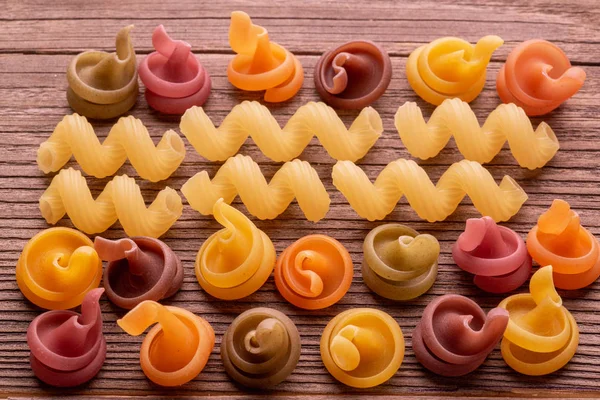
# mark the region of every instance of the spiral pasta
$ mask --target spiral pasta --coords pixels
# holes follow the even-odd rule
[[[497,76],[496,87],[501,100],[505,103],[514,103],[523,108],[528,115],[535,116],[549,113],[578,92],[583,85],[586,78],[586,73],[582,68],[572,67],[570,61],[564,52],[557,46],[545,40],[535,39],[523,42],[511,51]]]
[[[513,104],[502,104],[490,113],[482,127],[479,123],[469,104],[456,98],[446,100],[436,108],[426,123],[419,107],[414,102],[408,102],[398,108],[395,118],[395,124],[404,145],[412,155],[421,159],[426,159],[436,156],[445,146],[453,135],[459,151],[466,159],[484,163],[490,162],[508,140],[511,152],[521,167],[533,169],[542,167],[555,155],[559,148],[558,140],[549,125],[543,122],[534,130],[530,120],[522,109]]]
[[[376,386],[390,379],[401,366],[405,351],[405,344],[402,332],[397,322],[388,314],[380,310],[369,308],[355,308],[340,313],[329,322],[323,332],[320,343],[320,350],[323,363],[332,376],[346,385],[359,388],[367,388]]]
[[[195,266],[196,276],[201,287],[212,296],[227,300],[233,300],[245,297],[255,292],[265,283],[273,270],[276,258],[275,249],[269,237],[255,226],[244,214],[225,203],[222,199],[218,199],[213,208],[214,217],[224,228],[209,237],[202,245],[197,256]]]
[[[80,172],[71,168],[62,170],[53,179],[50,185],[40,197],[39,204],[41,214],[49,224],[54,224],[67,214],[75,227],[89,234],[102,232],[119,220],[128,236],[148,236],[156,238],[164,234],[181,215],[183,207],[181,199],[174,189],[167,187],[160,192],[150,206],[146,207],[141,192],[134,179],[124,175],[114,177],[106,186],[100,195],[94,200],[85,179]]]
[[[400,198],[404,195],[419,217],[431,222],[443,220],[454,211],[464,196],[468,194],[476,209],[483,215],[488,215],[496,221],[504,221],[516,214],[527,199],[527,195],[519,185],[509,176],[504,177],[500,185],[496,184],[491,174],[477,162],[465,160],[452,164],[443,174],[436,185],[432,183],[424,170],[412,160],[399,159],[388,164],[379,175],[373,185],[362,169],[349,161],[337,161],[332,174],[334,186],[344,195],[358,215],[371,221],[382,219],[394,209]]]
[[[328,211],[330,202],[329,196],[317,173],[308,162],[296,160],[285,163],[275,174],[268,184],[257,163],[253,161],[251,157],[238,154],[228,159],[217,172],[211,181],[206,171],[199,172],[191,178],[182,186],[181,190],[192,208],[207,216],[212,213],[214,205],[220,197],[228,204],[239,194],[240,198],[250,213],[260,219],[274,219],[286,209],[295,197],[301,209],[308,220],[316,222],[323,218]]]
[[[410,300],[422,295],[429,290],[435,281],[437,276],[440,245],[436,238],[427,234],[420,234],[416,231],[404,225],[398,224],[384,224],[370,231],[363,242],[363,253],[362,274],[364,282],[374,292],[383,297],[394,300]]]
[[[556,291],[553,282],[552,274],[553,266],[547,266],[539,269],[532,277],[529,285],[530,293],[513,295],[502,301],[498,307],[506,309],[509,313],[509,322],[501,344],[501,352],[506,363],[512,368],[521,374],[536,376],[549,374],[560,369],[569,362],[576,352],[579,341],[579,330],[576,322],[572,315],[562,304],[562,299]]]
[[[300,239],[285,249],[277,260],[274,274],[276,286],[281,295],[291,303],[298,307],[306,309],[321,309],[333,305],[343,297],[351,286],[353,275],[353,265],[351,257],[346,248],[334,238],[324,235],[308,235]]]
[[[313,136],[317,137],[330,156],[335,159],[356,161],[364,156],[375,143],[383,131],[382,121],[377,111],[370,107],[364,108],[348,130],[332,108],[323,103],[310,102],[299,108],[282,129],[266,107],[257,102],[244,101],[233,108],[217,129],[201,107],[193,107],[185,112],[181,120],[180,129],[199,154],[212,161],[220,161],[236,154],[249,135],[262,152],[269,158],[275,161],[289,161],[299,156],[309,143]]]
[[[179,166],[185,157],[185,146],[179,135],[172,130],[166,131],[158,145],[155,146],[144,124],[133,116],[123,117],[113,126],[103,143],[99,141],[92,126],[85,117],[75,114],[65,116],[58,124],[50,137],[41,144],[37,152],[37,165],[45,173],[57,171],[66,164],[73,155],[84,171],[89,175],[101,178],[115,174],[128,158],[140,177],[155,182],[168,178]]]
[[[438,297],[427,305],[420,321],[413,332],[412,342],[413,350],[418,361],[426,368],[439,375],[452,377],[465,375],[477,369],[485,360],[502,338],[509,321],[509,314],[504,308],[494,308],[487,314],[473,301],[463,296],[452,294],[448,294]]]
[[[276,385],[286,379],[292,372],[296,366],[300,356],[301,346],[299,333],[293,321],[281,312],[270,308],[259,307],[248,310],[238,316],[231,324],[226,331],[221,342],[221,357],[226,373],[237,382],[247,387],[264,389]]]
[[[416,49],[409,56],[406,67],[407,78],[412,88],[422,99],[431,104],[438,105],[448,98],[457,97],[466,102],[470,102],[478,96],[485,85],[486,79],[486,69],[494,51],[505,42],[499,37],[490,35],[482,38],[474,45],[461,39],[453,37],[440,38]]]

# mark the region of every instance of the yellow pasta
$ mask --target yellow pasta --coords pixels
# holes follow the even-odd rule
[[[181,199],[174,189],[167,187],[160,192],[150,206],[146,208],[140,189],[133,178],[124,175],[114,177],[106,186],[100,195],[94,200],[88,187],[86,180],[79,171],[70,168],[61,170],[59,174],[54,177],[50,185],[42,195],[39,201],[39,205],[42,215],[49,224],[54,224],[67,214],[75,227],[89,234],[102,232],[119,220],[128,236],[148,236],[156,238],[164,234],[181,215],[183,207]]]
[[[270,112],[268,108],[255,101],[245,101],[234,107],[217,129],[201,107],[193,107],[187,110],[181,120],[180,129],[199,154],[211,161],[222,161],[236,154],[249,135],[262,152],[270,159],[280,162],[291,160],[299,156],[311,140],[313,136],[317,136],[322,145],[333,159],[355,161],[363,157],[375,143],[383,131],[382,121],[376,110],[370,107],[364,108],[348,130],[332,108],[323,103],[310,102],[299,108],[282,129]]]
[[[435,185],[431,181],[426,172],[412,160],[399,159],[387,165],[379,175],[373,184],[362,170],[350,161],[338,161],[332,170],[333,184],[346,198],[354,210],[362,217],[371,221],[382,219],[394,209],[400,198],[404,195],[419,217],[431,222],[443,220],[453,212],[467,193],[475,207],[482,215],[491,217],[496,221],[506,221],[519,211],[527,196],[521,187],[509,176],[505,176],[498,186],[489,172],[477,162],[465,160],[452,164]]]
[[[395,116],[395,125],[406,148],[412,155],[421,159],[426,159],[436,156],[447,144],[453,135],[459,151],[467,159],[483,163],[491,161],[495,155],[499,153],[505,142],[508,141],[511,152],[521,167],[533,169],[542,167],[555,155],[559,148],[558,140],[549,125],[542,122],[535,131],[524,110],[513,104],[502,104],[489,114],[482,128],[468,103],[457,98],[446,100],[434,110],[427,123],[424,119],[421,111],[416,103],[408,102],[400,106]]]
[[[214,205],[220,197],[228,204],[238,195],[250,213],[260,219],[274,219],[285,210],[295,197],[300,207],[308,220],[316,222],[323,218],[329,209],[330,199],[317,173],[308,162],[297,160],[287,162],[279,169],[268,184],[258,165],[253,161],[251,157],[239,155],[228,159],[217,172],[211,181],[207,172],[203,171],[190,178],[183,186],[181,190],[192,208],[204,215],[212,214]]]
[[[40,145],[37,154],[37,162],[40,169],[45,173],[57,171],[66,164],[73,155],[82,168],[88,174],[100,178],[113,175],[128,158],[140,177],[155,182],[168,178],[179,166],[185,157],[185,146],[179,135],[172,130],[166,131],[159,143],[156,147],[142,121],[131,116],[120,118],[110,131],[102,145],[96,135],[92,126],[85,117],[75,114],[65,116],[58,124],[50,137]]]

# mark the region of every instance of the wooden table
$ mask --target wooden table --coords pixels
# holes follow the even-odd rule
[[[545,377],[533,378],[520,375],[506,366],[497,348],[480,369],[465,377],[448,379],[432,375],[416,362],[410,343],[412,331],[429,301],[447,292],[470,296],[488,310],[504,298],[475,289],[471,276],[456,268],[449,253],[467,218],[479,216],[468,199],[444,222],[432,224],[420,220],[403,199],[387,220],[408,224],[417,230],[435,235],[442,245],[438,280],[428,294],[408,303],[393,303],[371,293],[361,280],[361,245],[366,233],[382,222],[367,222],[359,218],[332,185],[330,173],[334,163],[315,138],[300,157],[313,163],[333,199],[328,216],[316,225],[306,221],[295,203],[275,221],[255,221],[272,238],[278,252],[300,237],[311,233],[331,234],[349,248],[356,268],[351,290],[338,304],[321,311],[302,311],[290,305],[277,293],[272,278],[256,293],[240,301],[228,302],[209,297],[200,289],[193,272],[194,258],[202,242],[220,227],[211,217],[203,217],[186,205],[182,217],[163,238],[184,261],[185,279],[181,292],[164,303],[184,307],[209,320],[217,334],[217,344],[204,371],[190,383],[173,390],[161,389],[146,379],[139,366],[138,353],[142,337],[129,337],[114,323],[124,312],[103,299],[102,306],[108,353],[103,369],[88,385],[70,390],[54,389],[40,383],[31,373],[25,335],[29,322],[42,312],[22,297],[15,280],[15,264],[24,245],[35,233],[48,227],[38,211],[38,199],[52,178],[38,170],[35,160],[38,145],[48,137],[63,115],[71,113],[66,100],[65,67],[74,55],[86,49],[114,50],[114,37],[119,28],[134,23],[133,40],[139,60],[152,51],[151,32],[161,22],[174,37],[188,41],[212,77],[214,86],[205,111],[218,123],[240,100],[261,100],[261,95],[239,91],[226,81],[226,66],[232,56],[228,43],[229,13],[239,9],[248,12],[256,23],[267,27],[271,38],[297,54],[305,69],[305,84],[290,102],[268,106],[282,125],[302,103],[319,99],[313,86],[313,68],[320,55],[327,49],[350,39],[370,39],[382,45],[392,57],[393,80],[385,95],[374,104],[384,120],[385,133],[360,163],[373,179],[389,161],[408,156],[393,126],[393,114],[404,101],[418,101],[428,116],[433,109],[416,98],[405,77],[405,59],[415,47],[442,36],[457,36],[473,42],[488,34],[498,34],[506,43],[494,53],[485,90],[471,105],[482,121],[499,103],[494,84],[497,73],[510,50],[523,40],[541,37],[559,45],[589,76],[581,92],[545,119],[554,128],[562,148],[549,164],[538,172],[521,169],[506,148],[487,166],[498,182],[505,173],[515,178],[530,196],[528,201],[508,225],[524,236],[555,197],[567,200],[580,214],[584,225],[600,236],[599,202],[600,130],[598,104],[600,100],[600,5],[597,0],[561,1],[403,0],[326,2],[321,0],[287,1],[213,1],[181,0],[172,4],[159,0],[81,2],[77,1],[8,0],[3,9],[0,33],[0,176],[0,394],[12,398],[67,395],[101,398],[116,396],[198,396],[252,398],[257,396],[233,384],[223,370],[219,355],[220,338],[234,317],[252,307],[267,305],[283,311],[297,323],[302,339],[302,356],[294,373],[271,392],[281,398],[329,399],[349,395],[387,396],[400,395],[430,399],[440,396],[548,396],[567,397],[600,395],[600,304],[599,283],[583,290],[562,293],[565,305],[577,320],[582,334],[577,354],[563,370]],[[339,384],[325,370],[319,354],[319,338],[326,323],[339,312],[358,306],[376,307],[390,313],[402,327],[407,343],[405,360],[397,374],[387,383],[370,390],[356,390]],[[155,184],[138,180],[148,202],[165,184],[177,189],[193,174],[205,168],[212,175],[220,165],[203,160],[188,143],[186,160],[168,181]],[[142,119],[156,140],[167,128],[178,128],[178,117],[166,117],[149,109],[142,95],[130,114]],[[435,182],[450,164],[461,159],[453,143],[436,158],[421,163]],[[240,152],[253,156],[269,179],[281,165],[268,160],[249,139]],[[97,195],[109,180],[88,178],[93,194]],[[103,138],[113,121],[93,124]],[[105,233],[113,239],[124,235],[118,224]],[[340,112],[346,124],[358,113]],[[136,174],[127,162],[119,173]],[[234,206],[245,210],[237,199]],[[67,219],[58,225],[71,226]]]

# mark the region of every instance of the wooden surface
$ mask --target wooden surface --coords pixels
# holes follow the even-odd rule
[[[564,303],[577,320],[582,334],[577,354],[563,370],[543,378],[521,376],[506,366],[497,348],[480,369],[466,377],[447,379],[430,374],[417,363],[410,345],[411,334],[427,303],[444,292],[470,296],[488,310],[504,297],[486,294],[474,287],[470,276],[453,265],[450,250],[467,218],[478,216],[468,199],[444,222],[432,224],[421,221],[403,200],[387,220],[408,224],[419,231],[436,235],[442,246],[438,279],[428,294],[408,303],[396,303],[377,297],[363,284],[360,271],[362,241],[369,230],[380,224],[360,220],[332,184],[330,174],[333,161],[315,139],[300,157],[313,163],[333,199],[328,216],[316,225],[306,221],[295,203],[276,220],[256,222],[273,240],[278,253],[301,236],[312,233],[330,234],[349,248],[356,267],[351,291],[337,304],[322,311],[303,311],[290,305],[277,293],[272,278],[257,293],[240,301],[226,302],[211,298],[200,289],[193,272],[193,260],[202,242],[220,227],[211,217],[203,217],[186,205],[182,217],[163,238],[184,261],[185,279],[181,292],[164,303],[184,307],[206,318],[217,332],[217,344],[205,369],[195,380],[175,390],[160,389],[147,380],[139,367],[138,352],[142,337],[129,337],[114,322],[124,313],[104,300],[102,306],[108,353],[103,369],[89,384],[72,390],[52,389],[40,383],[30,371],[25,334],[29,322],[42,311],[23,299],[13,275],[22,246],[36,233],[48,227],[38,211],[38,199],[51,180],[35,166],[36,150],[64,115],[71,112],[65,98],[67,64],[74,55],[86,49],[114,50],[114,36],[120,27],[134,22],[133,40],[139,60],[151,51],[151,31],[162,22],[174,38],[188,40],[213,79],[213,89],[205,110],[218,123],[234,105],[245,99],[261,100],[261,95],[241,92],[229,85],[224,71],[232,56],[227,39],[230,11],[240,9],[249,13],[255,22],[268,28],[271,38],[298,55],[305,69],[305,85],[289,103],[268,106],[282,125],[299,105],[318,98],[313,86],[312,68],[324,50],[349,39],[371,39],[386,48],[392,58],[393,80],[385,95],[374,104],[384,120],[385,133],[360,164],[373,179],[390,160],[408,156],[393,126],[393,114],[404,101],[418,101],[428,115],[432,109],[418,100],[408,85],[404,70],[407,55],[417,46],[442,36],[458,36],[473,42],[487,34],[499,34],[506,42],[493,56],[485,90],[472,105],[481,121],[499,102],[494,85],[496,74],[511,49],[520,41],[540,37],[560,45],[574,63],[586,69],[588,79],[580,93],[546,118],[561,141],[561,150],[545,168],[533,172],[519,168],[506,148],[488,167],[498,182],[505,173],[513,176],[529,195],[529,200],[508,225],[524,236],[555,197],[564,198],[580,213],[584,225],[600,236],[600,175],[600,121],[598,117],[600,97],[600,5],[597,0],[565,1],[402,0],[370,1],[213,1],[181,0],[172,4],[161,0],[112,1],[81,1],[7,0],[0,23],[0,394],[11,398],[61,395],[126,396],[175,396],[256,397],[257,392],[248,392],[232,383],[223,370],[218,352],[221,336],[234,317],[252,307],[267,305],[283,311],[297,323],[302,339],[302,355],[294,374],[272,391],[280,399],[304,398],[327,399],[344,395],[408,395],[429,399],[441,396],[524,396],[589,397],[600,393],[600,282],[584,290],[563,292]],[[360,306],[376,307],[390,313],[399,323],[407,340],[406,357],[399,372],[387,383],[370,390],[356,390],[337,383],[322,366],[318,346],[321,332],[328,321],[341,311]],[[204,168],[212,175],[219,165],[203,160],[188,143],[186,160],[168,181],[156,184],[139,181],[147,201],[166,185],[179,189],[186,179]],[[178,119],[152,112],[141,95],[131,114],[143,120],[156,140],[168,128],[177,128]],[[462,159],[453,144],[434,159],[421,163],[435,181],[451,163]],[[280,165],[268,161],[250,140],[240,151],[255,158],[269,179]],[[96,196],[108,181],[89,178],[88,182]],[[112,123],[94,123],[97,132],[104,137]],[[106,232],[112,239],[124,235],[118,225]],[[347,124],[357,113],[340,112]],[[128,163],[119,172],[136,175]],[[58,224],[70,227],[68,219]]]

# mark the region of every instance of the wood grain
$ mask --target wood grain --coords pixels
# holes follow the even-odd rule
[[[325,2],[320,0],[288,1],[205,1],[181,0],[176,3],[154,0],[83,2],[77,1],[9,0],[0,21],[0,215],[0,397],[33,398],[44,396],[103,399],[115,396],[153,396],[148,399],[203,396],[220,399],[254,398],[258,394],[233,385],[223,370],[218,353],[222,334],[235,316],[253,306],[268,305],[286,313],[297,323],[302,339],[302,356],[293,376],[270,392],[277,399],[324,399],[362,396],[430,399],[442,397],[501,396],[595,397],[600,394],[600,282],[584,290],[560,293],[580,325],[581,341],[577,354],[563,370],[543,378],[520,376],[505,365],[497,348],[480,369],[465,377],[448,379],[435,376],[419,366],[410,347],[412,331],[426,304],[441,293],[457,293],[469,296],[489,310],[504,297],[483,293],[473,286],[470,277],[455,266],[449,251],[468,218],[478,216],[468,199],[444,222],[430,224],[419,219],[403,199],[387,220],[407,224],[420,231],[434,234],[442,243],[439,277],[428,294],[408,303],[396,303],[374,296],[362,282],[360,271],[362,241],[369,230],[380,224],[360,220],[330,182],[333,162],[315,138],[300,157],[313,163],[331,196],[332,204],[327,218],[316,225],[306,221],[295,203],[275,221],[255,221],[272,239],[278,252],[303,235],[317,232],[332,235],[349,248],[355,265],[355,276],[349,293],[337,304],[324,310],[311,312],[298,309],[285,302],[277,292],[271,278],[260,291],[240,301],[226,302],[209,297],[200,289],[193,272],[193,261],[202,242],[220,227],[212,218],[201,216],[186,205],[183,216],[163,238],[184,261],[185,279],[181,292],[164,303],[181,306],[205,317],[217,332],[217,345],[202,375],[180,388],[165,391],[149,382],[139,368],[138,351],[142,338],[125,335],[114,322],[124,313],[106,301],[102,302],[108,351],[106,363],[97,377],[85,386],[69,390],[53,389],[40,383],[30,372],[25,333],[29,322],[41,312],[22,297],[14,277],[15,264],[25,243],[37,232],[47,227],[37,208],[37,200],[50,181],[35,165],[36,148],[47,138],[63,115],[71,112],[65,98],[65,67],[73,55],[88,48],[112,50],[117,29],[134,22],[133,40],[139,56],[151,52],[151,30],[161,22],[174,37],[189,41],[213,79],[213,91],[205,109],[217,124],[241,100],[260,100],[262,95],[242,92],[229,85],[224,71],[231,55],[227,40],[229,13],[237,8],[248,12],[256,22],[268,28],[272,39],[295,52],[306,69],[305,86],[291,102],[268,106],[282,125],[305,102],[318,99],[312,80],[312,69],[323,50],[348,39],[370,39],[382,45],[392,56],[393,80],[385,95],[373,105],[383,118],[385,133],[360,164],[373,179],[389,161],[408,156],[393,126],[393,114],[404,101],[418,101],[428,115],[433,109],[416,98],[403,74],[407,55],[417,46],[441,36],[458,36],[473,41],[486,34],[499,34],[507,42],[493,56],[484,93],[471,105],[481,120],[499,104],[494,85],[497,72],[511,49],[520,41],[537,37],[557,42],[576,65],[583,66],[589,76],[581,92],[545,119],[558,135],[562,149],[546,167],[536,172],[520,169],[506,148],[488,166],[497,181],[505,174],[513,176],[530,196],[520,213],[507,224],[524,236],[555,197],[564,198],[580,213],[584,225],[600,236],[600,119],[597,112],[600,101],[600,4],[595,0],[565,1],[549,0],[468,0],[418,1],[400,0]],[[407,340],[406,358],[399,372],[387,383],[371,390],[355,390],[337,383],[322,366],[318,344],[323,327],[337,313],[356,306],[376,307],[390,313],[399,323]],[[147,201],[166,185],[179,189],[190,176],[204,168],[212,175],[219,165],[203,160],[188,143],[186,160],[169,180],[156,184],[139,181]],[[142,119],[156,140],[166,129],[177,127],[179,118],[163,116],[149,109],[142,95],[130,114]],[[452,143],[436,158],[420,163],[435,181],[460,155]],[[280,166],[270,162],[249,139],[240,151],[255,158],[269,179]],[[109,179],[87,179],[94,194],[98,194]],[[105,136],[113,121],[93,124],[100,136]],[[106,232],[113,239],[124,235],[118,224]],[[357,113],[344,111],[339,113],[347,124]],[[136,176],[128,162],[119,172]],[[70,226],[68,219],[58,225]],[[245,210],[237,199],[235,206]]]

